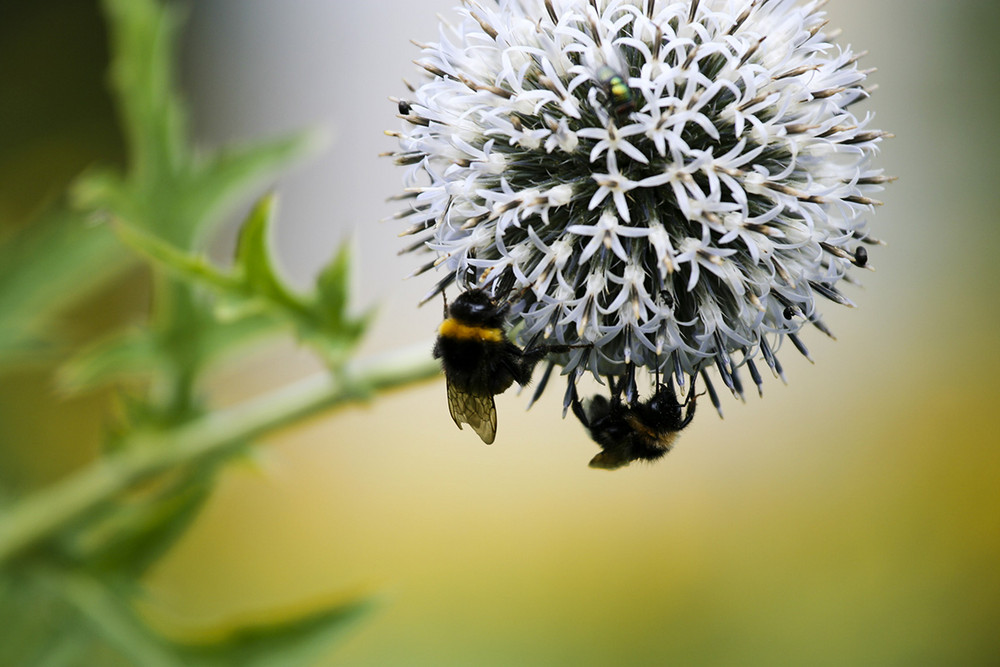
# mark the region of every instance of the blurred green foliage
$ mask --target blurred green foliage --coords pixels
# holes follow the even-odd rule
[[[44,4],[22,0],[9,0],[0,6],[0,88],[4,91],[0,114],[0,171],[5,186],[0,190],[0,238],[31,223],[38,226],[37,211],[40,203],[58,198],[81,170],[96,160],[106,163],[120,163],[124,150],[119,131],[114,121],[113,103],[104,85],[108,58],[105,28],[95,0],[47,0]]]
[[[204,258],[204,245],[235,205],[316,144],[313,137],[300,135],[218,152],[197,152],[189,142],[184,111],[174,87],[175,44],[179,22],[176,8],[153,0],[103,0],[110,44],[111,88],[125,139],[126,168],[91,168],[68,184],[70,196],[56,198],[39,214],[20,223],[14,206],[0,207],[8,222],[0,249],[0,375],[41,359],[66,397],[110,385],[121,409],[107,425],[102,456],[61,480],[27,494],[9,487],[0,497],[0,665],[140,664],[145,665],[297,665],[316,659],[370,604],[359,600],[228,629],[196,643],[161,636],[146,624],[133,603],[143,595],[142,576],[167,552],[204,505],[222,464],[243,453],[255,436],[328,405],[366,396],[365,378],[344,373],[371,315],[353,316],[348,301],[351,258],[346,245],[337,252],[309,295],[288,288],[275,265],[269,245],[276,198],[264,196],[244,223],[232,268],[218,268]],[[201,390],[205,372],[219,359],[264,336],[291,331],[316,350],[339,381],[266,409],[214,410]],[[138,262],[145,258],[152,266],[149,321],[81,344],[59,326],[60,318]],[[6,105],[3,120],[18,123],[28,112]],[[392,384],[381,374],[370,376],[375,385]],[[429,375],[434,365],[420,364],[416,375]],[[28,447],[29,442],[6,442],[8,448]]]

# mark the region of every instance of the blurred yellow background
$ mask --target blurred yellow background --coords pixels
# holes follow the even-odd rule
[[[724,395],[724,421],[707,404],[664,462],[609,473],[586,468],[595,448],[575,419],[560,420],[561,387],[525,414],[526,394],[499,397],[500,429],[492,448],[451,424],[440,381],[320,418],[271,440],[258,456],[227,471],[202,517],[150,577],[146,613],[160,627],[180,635],[360,591],[379,594],[382,604],[327,661],[329,665],[996,664],[1000,646],[1000,439],[998,425],[1000,243],[997,109],[1000,102],[1000,6],[979,0],[831,0],[826,8],[842,43],[870,51],[862,65],[873,68],[875,126],[895,133],[879,164],[899,179],[885,194],[871,229],[889,245],[873,250],[864,290],[848,289],[859,309],[825,308],[837,342],[807,331],[813,366],[788,347],[782,357],[789,385],[773,380],[742,404]],[[312,124],[328,128],[334,138],[327,154],[282,179],[278,247],[289,275],[304,285],[342,237],[354,234],[360,251],[357,302],[380,304],[380,318],[363,354],[432,339],[441,310],[414,305],[431,281],[401,281],[417,260],[396,258],[398,227],[376,221],[392,213],[401,173],[377,153],[395,148],[381,131],[398,125],[389,96],[404,92],[402,78],[416,79],[411,40],[436,40],[436,12],[448,13],[451,0],[378,2],[199,0],[191,5],[184,45],[183,77],[198,138],[205,146],[252,139]],[[43,112],[35,132],[14,133],[9,113],[0,158],[0,185],[0,214],[16,221],[88,163],[118,155],[111,111],[99,87],[103,35],[93,6],[64,0],[39,8],[14,2],[0,30],[0,62],[60,45],[8,80]],[[43,375],[22,371],[4,376],[0,394],[0,465],[26,488],[62,473],[96,451],[104,396],[56,404]],[[238,400],[318,370],[306,354],[289,346],[264,350],[220,372],[212,387],[220,403]],[[132,287],[93,317],[100,320],[139,318],[142,297]],[[83,99],[77,115],[50,105]],[[94,86],[91,96],[67,88],[69,80]]]

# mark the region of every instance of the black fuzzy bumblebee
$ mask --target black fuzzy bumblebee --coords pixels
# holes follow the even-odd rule
[[[679,403],[671,382],[657,384],[656,392],[646,401],[622,402],[621,387],[613,388],[611,400],[601,395],[594,396],[586,411],[573,388],[571,404],[573,412],[590,433],[591,437],[603,449],[589,463],[589,467],[612,470],[623,467],[636,460],[656,461],[670,451],[680,431],[691,422],[695,413],[696,399],[693,378],[692,385],[684,403]]]
[[[461,293],[449,307],[446,301],[444,317],[432,355],[440,359],[446,377],[448,408],[453,419],[460,430],[463,423],[469,424],[487,445],[494,442],[497,426],[497,418],[494,396],[504,392],[515,382],[523,386],[527,384],[537,363],[549,353],[564,352],[573,346],[538,346],[524,351],[509,340],[504,330],[504,321],[510,302],[500,304],[482,289],[474,288]]]

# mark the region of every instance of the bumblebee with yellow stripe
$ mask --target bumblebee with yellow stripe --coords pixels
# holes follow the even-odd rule
[[[460,430],[463,423],[470,425],[486,444],[494,442],[497,426],[497,417],[494,396],[504,392],[515,382],[523,386],[527,384],[537,363],[549,353],[566,351],[570,346],[539,346],[526,351],[509,341],[504,330],[504,321],[510,303],[500,304],[482,289],[474,288],[461,293],[452,304],[445,303],[444,320],[439,328],[438,336],[433,352],[434,357],[440,359],[446,377],[448,408],[453,419]]]

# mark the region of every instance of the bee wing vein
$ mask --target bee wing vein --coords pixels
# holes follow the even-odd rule
[[[492,444],[495,438],[497,426],[497,414],[493,396],[489,394],[475,394],[462,390],[449,381],[447,385],[447,394],[449,410],[451,415],[457,426],[461,429],[463,423],[468,423],[486,444]]]

